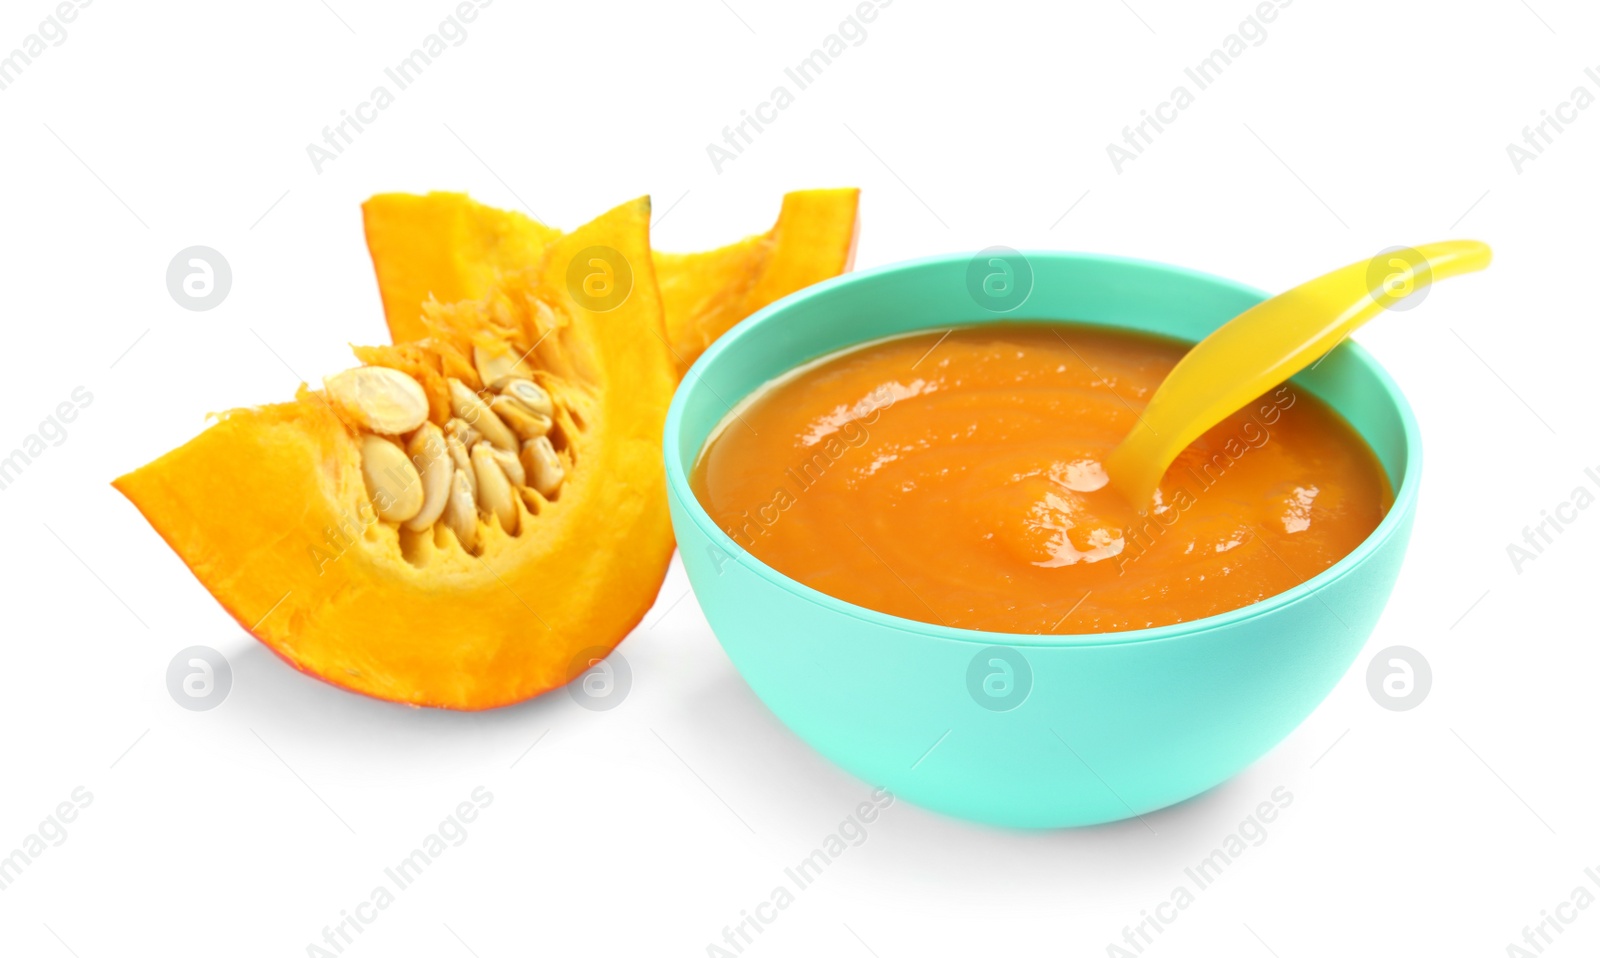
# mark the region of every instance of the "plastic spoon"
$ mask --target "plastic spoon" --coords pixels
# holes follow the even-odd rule
[[[1486,268],[1492,258],[1490,248],[1481,242],[1462,240],[1427,244],[1408,251],[1397,251],[1386,261],[1364,260],[1320,276],[1246,310],[1194,346],[1161,383],[1130,434],[1108,455],[1105,465],[1112,486],[1141,510],[1147,508],[1163,474],[1178,454],[1200,435],[1265,392],[1318,360],[1357,328],[1392,303],[1441,279]]]

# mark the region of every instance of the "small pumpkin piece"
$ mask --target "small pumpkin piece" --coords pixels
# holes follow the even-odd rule
[[[426,393],[416,380],[400,371],[381,366],[362,366],[339,373],[324,380],[325,389],[332,404],[347,418],[366,430],[385,435],[399,435],[413,431],[426,420],[429,408]]]
[[[413,518],[421,511],[425,499],[421,477],[409,457],[392,441],[373,435],[362,435],[361,440],[361,464],[367,492],[380,518],[392,522],[404,522]]]

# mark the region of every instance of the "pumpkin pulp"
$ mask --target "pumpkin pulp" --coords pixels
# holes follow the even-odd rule
[[[1294,587],[1347,555],[1374,530],[1393,501],[1387,478],[1373,453],[1339,416],[1299,386],[1285,385],[1236,413],[1192,443],[1171,467],[1143,515],[1106,484],[1103,459],[1138,422],[1139,411],[1188,347],[1181,343],[1107,329],[1036,323],[991,325],[893,338],[824,358],[770,384],[731,413],[704,448],[691,477],[695,496],[729,537],[772,568],[814,589],[866,608],[927,622],[995,632],[1080,634],[1147,628],[1220,614]]]

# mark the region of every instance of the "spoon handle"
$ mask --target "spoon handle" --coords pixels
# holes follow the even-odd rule
[[[1386,262],[1362,260],[1313,279],[1242,312],[1194,346],[1172,370],[1153,395],[1131,432],[1105,460],[1112,485],[1140,509],[1147,507],[1163,473],[1180,452],[1211,427],[1331,351],[1355,329],[1390,305],[1440,279],[1486,268],[1492,256],[1489,247],[1479,241],[1457,240],[1420,245],[1413,251],[1396,251]]]

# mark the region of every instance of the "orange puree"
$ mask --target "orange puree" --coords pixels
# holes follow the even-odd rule
[[[766,387],[727,418],[701,455],[692,479],[696,495],[717,523],[753,555],[782,573],[829,595],[885,613],[962,628],[1021,633],[1091,633],[1154,627],[1222,613],[1289,589],[1344,557],[1372,532],[1393,500],[1378,459],[1339,416],[1303,390],[1284,384],[1202,436],[1169,469],[1147,515],[1141,515],[1106,483],[1103,458],[1138,422],[1138,412],[1188,347],[1175,341],[1083,326],[1017,323],[928,332],[871,343],[812,363]]]

